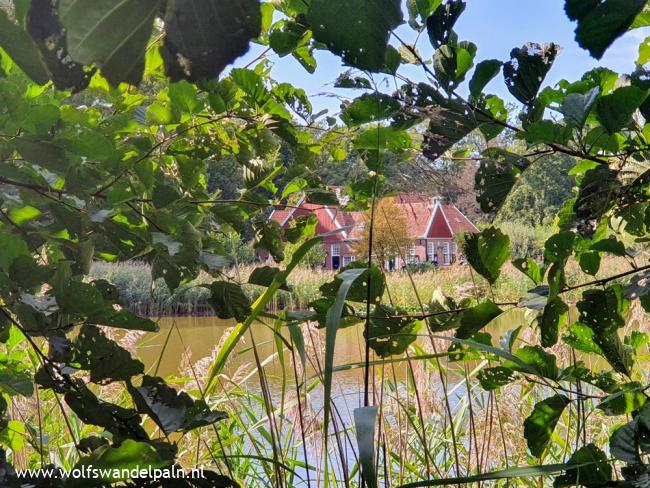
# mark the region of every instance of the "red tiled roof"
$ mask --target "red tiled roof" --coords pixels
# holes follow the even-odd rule
[[[276,210],[271,214],[271,219],[284,226],[289,226],[292,220],[304,215],[314,214],[318,220],[317,234],[323,234],[344,228],[346,232],[341,232],[328,238],[328,240],[345,240],[346,236],[353,238],[352,234],[358,234],[356,227],[363,223],[364,212],[348,212],[338,209],[340,208],[308,203],[300,203],[299,208],[283,209]]]
[[[420,237],[425,234],[430,220],[433,207],[431,201],[425,201],[413,199],[409,201],[399,200],[396,199],[395,203],[401,208],[406,220],[409,236],[414,237]]]
[[[454,205],[443,205],[442,207],[447,218],[447,221],[453,232],[455,234],[466,232],[471,232],[475,233],[479,231],[473,223]]]
[[[438,205],[434,199],[422,195],[401,193],[394,200],[404,214],[407,225],[409,236],[413,238],[449,238],[456,234],[464,232],[478,232],[478,230],[467,217],[452,204],[442,204]],[[272,212],[271,219],[285,226],[289,225],[292,219],[305,215],[315,214],[319,222],[317,233],[322,234],[339,229],[346,229],[345,233],[340,232],[327,240],[335,240],[357,239],[361,237],[365,222],[365,213],[343,211],[336,207],[330,207],[302,202],[299,209],[279,209]],[[437,208],[438,210],[432,222],[432,212]]]

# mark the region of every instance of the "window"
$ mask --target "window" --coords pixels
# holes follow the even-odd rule
[[[407,247],[406,260],[408,264],[410,264],[415,262],[416,251],[416,247],[415,244],[411,244]]]
[[[443,262],[445,265],[449,265],[451,261],[450,244],[449,242],[445,242],[444,244],[443,242]]]
[[[331,253],[332,257],[340,257],[340,245],[336,244],[331,246]]]
[[[346,266],[350,264],[355,261],[356,261],[356,256],[344,256],[343,261],[343,265]]]
[[[435,243],[431,241],[427,243],[427,258],[429,262],[433,262],[434,261],[435,253]]]

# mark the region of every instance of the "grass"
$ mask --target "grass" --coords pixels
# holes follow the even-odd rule
[[[439,288],[445,295],[460,298],[466,297],[491,298],[505,302],[516,300],[535,285],[509,263],[504,268],[501,276],[491,289],[484,279],[472,273],[470,266],[458,266],[443,267],[437,270],[409,275],[402,271],[386,274],[387,288],[384,302],[408,309],[416,309],[420,300],[426,305],[430,300],[435,290]],[[195,281],[183,284],[171,294],[162,280],[152,283],[150,268],[146,263],[136,261],[117,264],[98,262],[94,264],[90,275],[91,279],[106,279],[117,287],[123,304],[138,314],[152,316],[212,315],[212,311],[208,304],[209,292],[202,285],[215,279],[204,273]],[[298,268],[290,275],[289,282],[291,292],[280,292],[274,299],[273,308],[307,309],[310,301],[319,295],[319,287],[334,277],[335,273],[327,270],[307,268]],[[226,278],[246,284],[254,266],[244,266],[224,271]],[[581,272],[576,262],[570,262],[567,268],[567,283],[571,285],[594,279]],[[609,276],[627,264],[623,259],[604,259],[598,276]],[[252,301],[260,295],[262,289],[253,285],[245,285],[244,290]]]

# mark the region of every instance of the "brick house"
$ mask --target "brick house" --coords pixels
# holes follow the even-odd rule
[[[479,232],[472,222],[454,205],[442,203],[439,198],[432,198],[420,195],[400,194],[393,201],[404,214],[409,235],[414,241],[406,250],[404,257],[407,263],[415,263],[432,262],[442,266],[450,265],[460,258],[455,238],[458,234],[466,232]],[[295,208],[275,210],[269,218],[283,227],[288,227],[293,219],[306,215],[313,214],[318,218],[317,234],[322,234],[336,230],[341,231],[325,238],[322,245],[327,256],[324,265],[325,269],[335,270],[345,266],[357,259],[353,251],[353,244],[362,234],[365,223],[365,213],[344,211],[336,207],[312,204],[301,201]],[[399,256],[385,265],[386,269],[401,269],[405,264]],[[269,259],[267,254],[259,254],[262,260]]]

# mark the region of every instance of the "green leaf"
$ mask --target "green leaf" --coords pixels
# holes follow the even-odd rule
[[[580,46],[588,50],[594,58],[599,59],[618,37],[624,34],[632,25],[635,19],[643,10],[647,3],[647,0],[610,0],[585,2],[585,0],[566,0],[565,9],[568,16],[572,20],[577,20],[576,39]]]
[[[91,65],[95,63],[100,66],[105,77],[114,85],[124,82],[136,85],[141,81],[144,70],[144,54],[153,30],[153,20],[161,4],[161,0],[96,0],[92,6],[76,0],[60,0],[58,9],[59,18],[65,30],[68,48],[71,58],[82,64]]]
[[[30,35],[39,50],[39,56],[48,69],[50,78],[58,90],[71,90],[75,92],[82,90],[87,87],[95,70],[86,68],[81,64],[71,59],[67,46],[65,31],[59,20],[56,9],[58,3],[47,0],[31,0],[27,20],[27,28]]]
[[[307,27],[297,22],[287,21],[277,26],[278,24],[269,35],[269,45],[275,52],[281,56],[285,56],[293,52],[301,43],[301,41],[305,38],[306,28]]]
[[[499,148],[485,150],[478,170],[475,175],[475,188],[478,192],[477,199],[484,213],[495,213],[500,209],[518,180],[522,171],[530,165],[529,160]]]
[[[580,268],[586,273],[595,276],[598,272],[600,268],[601,260],[600,254],[597,252],[585,252],[580,254],[579,258],[579,262]]]
[[[222,0],[218,2],[210,2],[194,0],[176,0],[168,5],[165,18],[165,37],[161,52],[165,63],[166,73],[174,81],[185,79],[192,81],[217,78],[225,67],[248,51],[250,39],[260,36],[262,18],[259,0]]]
[[[419,17],[421,22],[426,22],[427,18],[440,6],[442,0],[407,0],[407,7],[410,18],[409,24],[413,26],[413,22]]]
[[[556,123],[549,120],[542,120],[533,123],[527,126],[525,131],[517,136],[532,144],[537,143],[564,145],[571,139],[572,133],[572,128],[568,126]]]
[[[543,347],[552,347],[557,343],[560,329],[567,324],[568,306],[558,297],[554,297],[546,304],[540,321],[541,337],[541,343]]]
[[[195,86],[184,80],[180,81],[169,85],[169,97],[173,104],[183,111],[190,113],[194,113],[202,107],[197,97],[197,90]]]
[[[374,448],[375,444],[375,426],[377,414],[377,407],[373,406],[371,407],[356,408],[353,413],[354,417],[357,441],[359,452],[359,461],[361,465],[361,470],[368,488],[376,488],[378,485],[375,470],[375,452]]]
[[[559,370],[556,363],[556,356],[548,353],[538,346],[526,346],[521,348],[515,353],[515,357],[527,367],[522,369],[522,364],[511,360],[504,361],[503,366],[511,369],[515,371],[526,373],[530,370],[536,371],[540,376],[551,379],[557,379],[559,376]]]
[[[457,45],[443,45],[436,50],[434,57],[434,67],[437,78],[445,91],[450,92],[454,90],[465,78],[466,73],[471,69],[477,48],[473,43],[464,42]]]
[[[85,385],[77,383],[75,387],[68,390],[64,397],[66,403],[70,408],[84,423],[99,426],[119,437],[140,440],[150,440],[141,425],[142,419],[135,410],[108,403],[97,398]]]
[[[312,28],[315,41],[324,43],[333,52],[341,56],[348,65],[364,70],[377,72],[382,70],[385,66],[386,57],[390,32],[402,22],[403,18],[400,0],[378,0],[371,2],[364,0],[345,0],[334,2],[327,0],[311,0],[307,18]]]
[[[564,115],[566,124],[578,129],[582,129],[587,119],[601,92],[600,87],[595,87],[585,94],[577,93],[571,93],[565,96],[561,104],[560,112]]]
[[[352,285],[346,296],[346,300],[355,302],[366,303],[369,295],[371,304],[375,304],[379,303],[384,294],[386,287],[385,275],[378,266],[372,265],[369,272],[367,263],[360,261],[356,261],[346,266],[345,270],[357,269],[361,269],[363,272],[359,279],[355,280]],[[343,282],[340,274],[330,282],[323,284],[320,288],[321,293],[327,297],[334,298],[337,294]],[[367,284],[370,276],[370,291]]]
[[[448,44],[455,36],[453,29],[460,16],[464,11],[466,7],[466,2],[461,0],[449,0],[444,4],[439,6],[427,20],[427,31],[432,45],[437,48],[444,44]]]
[[[625,325],[625,321],[621,315],[625,307],[624,299],[620,296],[620,288],[611,287],[604,290],[592,289],[585,291],[582,296],[582,300],[576,304],[580,313],[580,323],[592,329],[593,333],[593,341],[601,350],[603,355],[616,371],[629,376],[632,364],[631,351],[622,343],[617,330]]]
[[[518,100],[527,105],[532,105],[543,81],[552,66],[560,48],[554,43],[547,44],[529,43],[520,48],[516,48],[511,51],[511,60],[505,64],[503,69],[507,87],[511,94]]]
[[[594,487],[606,485],[612,480],[612,467],[606,454],[593,444],[588,444],[575,451],[571,456],[567,464],[573,468],[562,475],[557,477],[553,486],[559,488],[574,486],[578,484],[588,487]]]
[[[470,93],[473,99],[478,99],[484,89],[491,80],[497,76],[503,64],[500,60],[492,59],[490,60],[484,60],[477,64],[474,74],[469,83]]]
[[[208,302],[212,307],[219,318],[224,319],[236,318],[238,321],[243,322],[251,310],[249,300],[239,284],[223,281],[216,281],[207,286],[211,293]]]
[[[611,455],[622,461],[635,464],[640,463],[641,459],[638,450],[638,443],[637,439],[638,431],[638,418],[616,429],[611,435],[609,440]]]
[[[430,159],[435,160],[441,156],[455,144],[465,137],[477,127],[477,123],[476,118],[472,112],[467,113],[464,106],[454,102],[449,102],[444,105],[435,107],[427,111],[427,117],[429,121],[428,129],[424,136],[422,148],[424,155]]]
[[[491,301],[486,301],[463,312],[460,323],[460,326],[456,332],[456,338],[463,339],[467,339],[471,337],[482,329],[493,320],[502,314],[504,311]]]
[[[647,397],[643,390],[643,388],[638,382],[623,384],[621,390],[607,396],[601,403],[596,406],[607,415],[613,416],[629,414],[641,409],[647,402]]]
[[[49,170],[57,172],[64,173],[68,168],[69,162],[66,156],[64,149],[59,145],[51,142],[38,140],[32,140],[25,138],[20,138],[15,141],[16,147],[25,160],[39,165]]]
[[[606,238],[599,240],[595,242],[590,245],[590,249],[594,251],[601,252],[605,252],[610,253],[616,256],[625,256],[626,254],[625,244],[612,235]]]
[[[382,305],[378,305],[372,313],[368,329],[368,336],[364,330],[364,336],[369,342],[371,347],[376,354],[382,358],[403,354],[408,348],[417,338],[416,333],[421,324],[406,316],[407,312],[401,309],[395,309]]]
[[[479,129],[487,141],[494,139],[503,132],[508,121],[509,112],[504,100],[494,95],[489,95],[482,101],[483,103],[480,107],[488,115],[479,115],[480,124]],[[477,101],[480,105],[481,100]]]
[[[179,190],[176,186],[169,182],[163,181],[165,182],[159,182],[154,188],[152,196],[152,200],[155,207],[160,209],[170,205],[182,197]]]
[[[567,333],[563,338],[564,342],[573,348],[584,352],[598,354],[602,355],[602,351],[595,341],[595,332],[589,327],[583,324],[575,323],[570,326]]]
[[[412,146],[412,140],[408,132],[403,130],[398,130],[391,127],[385,127],[381,126],[371,128],[364,131],[355,138],[353,143],[356,150],[382,150],[387,149],[397,151],[407,149]]]
[[[616,200],[613,196],[617,195],[622,184],[618,178],[618,171],[610,168],[606,165],[599,165],[599,166],[586,172],[580,183],[579,193],[573,205],[573,209],[577,220],[577,225],[579,233],[586,237],[592,237],[595,232],[597,224],[605,213],[609,210]]]
[[[633,114],[642,104],[648,96],[648,90],[643,90],[635,86],[626,86],[617,89],[612,94],[601,97],[598,101],[596,108],[596,113],[600,122],[610,134],[617,132],[625,127],[631,122]]]
[[[639,65],[643,66],[650,61],[650,37],[647,37],[639,46],[639,54],[638,58],[636,62]]]
[[[483,389],[490,391],[496,390],[512,382],[516,377],[512,369],[501,366],[495,366],[497,367],[484,368],[476,375]]]
[[[494,227],[485,228],[480,234],[467,233],[463,235],[463,241],[461,245],[464,254],[472,268],[488,280],[489,284],[494,284],[499,276],[501,268],[506,261],[510,258],[510,251],[509,249],[510,239],[498,229]]]
[[[12,451],[17,452],[21,451],[24,447],[25,441],[27,434],[24,422],[13,420],[9,420],[4,428],[0,432],[0,445],[10,448]]]
[[[12,396],[18,396],[31,397],[33,394],[33,380],[29,372],[29,367],[25,364],[2,355],[0,358],[0,390],[6,394]]]
[[[84,325],[73,343],[76,351],[74,358],[75,362],[79,364],[80,368],[90,371],[90,380],[95,383],[104,384],[115,381],[128,380],[133,376],[144,373],[144,365],[139,361],[132,358],[130,353],[105,336],[98,327],[90,325]]]
[[[400,109],[400,104],[398,100],[388,95],[377,93],[365,94],[360,97],[355,99],[350,105],[346,106],[341,116],[342,120],[349,126],[354,126],[376,121],[383,120],[392,116]]]
[[[248,282],[250,284],[261,286],[268,287],[272,284],[276,276],[281,272],[279,268],[277,268],[266,266],[258,267],[253,270],[249,277]],[[286,283],[281,286],[282,290],[290,291]]]
[[[228,417],[224,412],[211,411],[203,400],[194,400],[185,392],[179,392],[167,385],[162,378],[145,375],[140,386],[135,386],[128,384],[129,391],[139,411],[150,416],[167,436],[175,432],[187,432],[200,427],[209,425]]]
[[[517,259],[513,261],[513,265],[520,271],[533,281],[535,285],[539,285],[542,281],[543,277],[543,273],[542,269],[538,263],[534,259],[530,258],[522,259]]]
[[[6,272],[9,272],[12,264],[16,259],[22,256],[31,257],[31,253],[30,253],[26,243],[22,239],[15,235],[4,231],[0,231],[0,241],[2,244],[2,251],[0,254],[0,268]]]
[[[125,481],[129,479],[128,473],[135,469],[141,469],[146,470],[149,466],[153,470],[169,466],[170,462],[162,459],[159,454],[153,446],[144,442],[137,442],[131,439],[127,439],[117,447],[106,445],[99,447],[89,456],[81,458],[73,468],[87,472],[93,467],[93,473],[97,473],[98,477],[93,479],[89,478],[69,478],[67,485],[72,486],[93,486],[100,482],[111,482]]]
[[[545,243],[544,258],[548,261],[554,263],[564,263],[572,255],[574,242],[576,237],[574,233],[570,231],[564,231],[550,237]]]
[[[27,32],[10,20],[5,10],[0,10],[0,45],[20,68],[35,82],[40,85],[47,83],[50,78],[50,74],[40,57],[38,49],[34,42]]]
[[[565,408],[570,402],[566,396],[562,395],[555,395],[537,403],[534,408],[532,413],[528,416],[524,422],[524,436],[527,442],[528,447],[532,455],[541,458],[550,440],[554,430]]]

